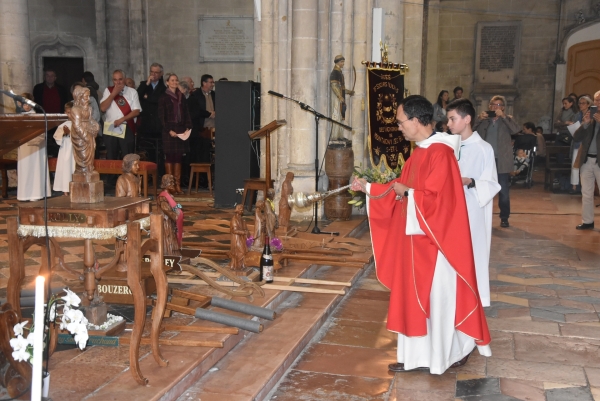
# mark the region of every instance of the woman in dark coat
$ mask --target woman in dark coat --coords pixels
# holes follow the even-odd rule
[[[183,156],[189,149],[188,139],[192,128],[192,124],[187,104],[185,97],[178,88],[179,82],[178,77],[172,73],[166,73],[165,78],[167,89],[159,99],[158,108],[158,112],[162,125],[162,143],[165,156],[165,168],[166,174],[173,174],[175,181],[175,194],[183,194],[181,187],[181,171]],[[177,135],[184,134],[184,139]]]

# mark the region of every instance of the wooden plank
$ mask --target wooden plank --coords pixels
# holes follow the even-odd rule
[[[283,285],[271,284],[265,284],[261,286],[264,289],[282,290],[298,292],[323,293],[328,294],[333,294],[344,295],[346,290],[336,290],[316,288],[306,287],[287,286]],[[169,278],[169,283],[179,284],[198,285],[209,285],[202,280],[180,279],[173,279]],[[240,284],[232,282],[227,282],[223,281],[218,283],[224,287],[236,287]]]
[[[159,338],[159,345],[176,346],[205,347],[219,348],[223,348],[223,341],[196,340],[169,339]],[[119,338],[119,345],[125,345],[130,344],[130,336],[123,336]],[[151,345],[151,339],[147,337],[142,337],[140,343],[142,345]]]
[[[239,329],[235,327],[208,327],[202,326],[180,325],[169,325],[167,324],[163,326],[165,331],[187,332],[204,333],[232,334],[236,335],[239,333]]]
[[[350,287],[352,286],[352,283],[348,282],[329,281],[325,280],[314,279],[300,278],[294,278],[295,282],[298,283],[312,284],[321,285],[336,285]],[[291,279],[290,277],[276,276],[273,281],[281,281],[279,282],[287,281]]]
[[[173,295],[175,295],[179,297],[185,298],[199,302],[201,303],[198,307],[204,308],[210,305],[212,298],[212,297],[207,296],[177,289],[173,289],[172,291]]]

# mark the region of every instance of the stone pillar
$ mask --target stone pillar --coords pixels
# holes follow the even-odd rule
[[[425,89],[423,95],[429,99],[436,99],[441,88],[438,82],[438,66],[439,44],[439,12],[440,0],[429,0],[428,14],[427,19],[427,39],[425,75],[423,78]],[[453,98],[452,88],[449,87],[450,99]],[[464,96],[468,98],[468,93]]]
[[[317,51],[318,55],[317,64],[317,88],[316,92],[317,96],[316,105],[314,106],[317,111],[327,116],[331,115],[328,113],[331,93],[330,89],[329,76],[334,63],[329,62],[335,55],[330,54],[330,2],[326,1],[319,1],[318,8],[318,38]],[[319,135],[319,160],[322,160],[326,150],[327,140],[330,134],[331,124],[324,121],[320,124]]]
[[[106,32],[107,40],[108,80],[108,84],[112,86],[112,72],[117,69],[121,69],[125,71],[129,78],[132,74],[130,66],[130,57],[129,53],[131,48],[130,44],[129,23],[129,0],[106,0]]]
[[[408,64],[409,68],[409,72],[405,77],[405,85],[413,95],[420,93],[421,87],[422,50],[423,37],[423,4],[424,0],[415,0],[409,3],[404,3],[404,63]]]
[[[136,83],[147,79],[149,71],[149,67],[146,63],[144,40],[145,33],[144,30],[144,8],[141,0],[129,0],[129,54],[130,70],[128,71],[128,75],[133,78]]]
[[[28,1],[0,0],[0,88],[4,90],[12,90],[16,93],[31,92],[33,88],[32,75],[32,65],[29,30],[28,7]],[[0,113],[14,112],[14,102],[4,95],[0,95]]]
[[[291,93],[291,89],[289,77],[290,71],[290,48],[291,12],[291,3],[287,0],[275,0],[277,11],[274,15],[274,23],[277,27],[277,51],[274,56],[275,60],[275,74],[277,77],[275,91],[280,93],[287,94]],[[279,129],[275,135],[277,138],[277,161],[275,165],[277,166],[277,172],[276,176],[278,181],[276,185],[277,197],[279,197],[280,185],[284,178],[289,161],[289,135],[291,131],[290,124],[290,117],[291,107],[296,106],[285,100],[274,99],[277,119],[286,119],[289,124]]]
[[[404,3],[396,0],[379,0],[379,7],[383,8],[384,36],[385,41],[388,45],[388,57],[390,62],[399,63],[404,63],[403,47],[404,45]]]
[[[366,67],[360,63],[370,58],[371,54],[368,50],[369,46],[367,44],[370,40],[372,30],[368,28],[373,24],[367,20],[372,17],[372,2],[368,0],[354,0],[354,41],[352,63],[356,69],[356,77],[355,94],[352,100],[352,107],[351,119],[348,120],[353,129],[351,138],[353,142],[354,157],[357,165],[361,163],[365,165],[364,157],[365,153],[366,133],[365,115],[366,111]],[[350,64],[346,69],[348,71],[352,70]],[[350,81],[347,85],[351,87],[352,83]]]
[[[263,0],[261,4],[261,21],[256,23],[260,25],[261,45],[260,59],[261,81],[261,127],[274,120],[274,105],[275,101],[273,96],[268,95],[268,91],[275,88],[274,70],[273,66],[274,60],[274,51],[275,45],[273,31],[274,22],[273,7],[274,0]],[[261,139],[261,177],[265,177],[266,157],[272,157],[276,148],[275,138],[271,138],[271,143],[272,155],[266,155],[266,139]],[[271,177],[276,178],[276,165],[271,158]]]
[[[293,0],[292,5],[292,12],[293,16],[291,50],[291,97],[314,107],[316,103],[317,74],[315,74],[315,61],[318,55],[317,48],[317,42],[318,0]],[[295,173],[294,186],[295,191],[315,191],[314,176],[315,144],[315,120],[313,115],[295,106],[290,114],[290,126],[291,130],[289,151],[290,159],[289,169]],[[325,145],[321,142],[318,146],[320,150]]]
[[[107,54],[107,47],[106,0],[95,0],[96,18],[96,62],[99,68],[99,71],[91,71],[94,73],[96,82],[99,84],[101,91],[108,86],[112,85],[112,77],[108,71]],[[100,99],[103,92],[99,92]]]

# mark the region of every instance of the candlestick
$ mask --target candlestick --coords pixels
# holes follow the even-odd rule
[[[43,354],[43,340],[45,327],[44,323],[45,285],[45,278],[41,276],[36,277],[35,298],[35,309],[33,341],[33,358],[32,371],[31,394],[31,401],[41,401],[42,374]]]

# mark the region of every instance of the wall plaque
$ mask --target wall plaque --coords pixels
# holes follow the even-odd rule
[[[486,84],[515,85],[518,74],[520,59],[521,22],[517,21],[503,21],[499,22],[481,22],[477,24],[477,32],[475,66],[476,84]]]
[[[237,16],[239,17],[205,16],[199,19],[199,30],[200,62],[253,62],[254,54],[254,21],[253,17]]]

